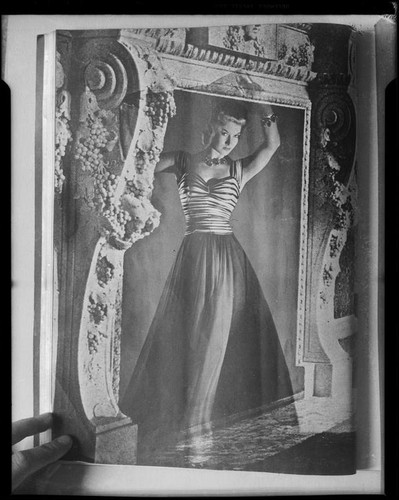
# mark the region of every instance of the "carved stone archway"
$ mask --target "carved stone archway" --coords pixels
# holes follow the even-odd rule
[[[118,409],[123,253],[136,241],[148,235],[159,224],[160,214],[151,204],[154,168],[161,152],[168,119],[175,113],[173,90],[179,88],[279,104],[303,109],[305,122],[298,306],[297,365],[305,367],[305,397],[342,395],[342,379],[349,380],[351,356],[347,341],[355,330],[355,316],[334,318],[335,281],[339,271],[339,258],[346,242],[347,233],[353,222],[353,206],[355,190],[354,161],[354,109],[347,93],[347,76],[312,72],[313,51],[308,35],[313,26],[280,26],[276,36],[275,61],[210,46],[211,36],[203,46],[193,44],[197,37],[186,38],[186,30],[119,30],[60,33],[57,40],[57,120],[55,186],[55,244],[59,289],[57,364],[55,410],[62,418],[62,431],[77,436],[81,449],[72,451],[71,456],[96,462],[132,464],[136,462],[137,427]],[[292,32],[299,33],[301,52],[292,46]],[[304,53],[300,65],[294,65],[294,55]]]
[[[68,73],[72,77],[59,88],[59,114],[62,118],[60,132],[68,140],[58,140],[61,145],[56,179],[57,207],[56,225],[67,230],[58,234],[57,246],[61,288],[60,293],[58,357],[55,398],[55,409],[63,418],[63,430],[77,436],[82,447],[78,455],[90,461],[108,463],[136,463],[136,426],[118,409],[118,397],[121,321],[121,301],[124,251],[136,241],[146,236],[159,224],[159,213],[151,204],[154,168],[158,160],[168,119],[174,112],[173,85],[155,52],[145,43],[118,40],[113,32],[101,33],[100,39],[95,32],[60,39],[60,64],[70,65]],[[65,95],[71,104],[70,109],[65,106]]]

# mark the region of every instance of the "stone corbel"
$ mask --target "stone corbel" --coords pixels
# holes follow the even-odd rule
[[[112,37],[80,39],[75,42],[75,55],[78,62],[74,112],[73,158],[72,163],[75,209],[68,212],[77,220],[72,244],[66,252],[74,265],[66,270],[65,282],[73,283],[73,296],[64,298],[70,318],[69,342],[62,341],[61,349],[69,350],[73,358],[67,379],[66,366],[58,371],[58,381],[60,385],[58,407],[61,412],[72,402],[74,411],[69,411],[66,424],[77,437],[81,445],[80,455],[91,461],[106,463],[136,463],[136,427],[118,408],[123,263],[124,251],[138,240],[151,233],[159,225],[160,214],[151,204],[154,170],[163,146],[163,141],[168,119],[174,114],[173,83],[165,72],[157,55],[148,43],[137,40],[126,39],[121,36],[119,40]],[[58,358],[62,365],[65,354],[59,351]]]
[[[335,84],[326,84],[324,76],[323,82],[311,89],[312,99],[312,143],[310,192],[312,192],[309,227],[309,240],[308,267],[312,270],[307,297],[307,337],[300,364],[305,365],[305,396],[336,396],[342,404],[350,405],[352,361],[350,351],[344,347],[348,338],[356,332],[356,319],[354,314],[343,318],[334,318],[334,309],[335,280],[340,270],[339,259],[346,242],[348,230],[354,225],[356,190],[355,167],[355,116],[353,103],[346,91],[346,87]],[[347,412],[347,406],[342,411]]]

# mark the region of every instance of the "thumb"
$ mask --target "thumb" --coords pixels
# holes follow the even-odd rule
[[[62,457],[71,448],[72,440],[70,436],[60,436],[60,437],[48,443],[31,449],[18,452],[12,455],[12,488],[14,489],[20,485],[27,477]]]

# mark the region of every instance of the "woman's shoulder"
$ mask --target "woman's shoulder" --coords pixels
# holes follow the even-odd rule
[[[155,168],[155,173],[165,172],[166,173],[178,171],[182,171],[187,160],[184,151],[176,150],[171,151],[165,151],[160,154],[158,163]]]
[[[191,163],[191,155],[187,151],[181,150],[176,150],[174,153],[174,172],[178,179],[180,179],[183,174],[188,171],[188,164]]]
[[[175,160],[176,164],[179,164],[186,165],[186,163],[192,159],[192,154],[184,150],[177,150],[175,153]]]
[[[178,164],[183,162],[189,157],[189,153],[183,150],[172,150],[174,151],[170,151],[162,152],[160,155],[160,160],[168,163],[170,166]]]

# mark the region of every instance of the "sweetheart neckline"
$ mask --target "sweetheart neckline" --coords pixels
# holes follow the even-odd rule
[[[198,177],[204,184],[208,184],[211,181],[221,181],[226,180],[231,178],[234,179],[236,178],[232,175],[225,176],[220,178],[215,177],[209,178],[211,179],[206,180],[199,174],[195,172],[185,172],[185,173],[187,176],[192,175]]]

